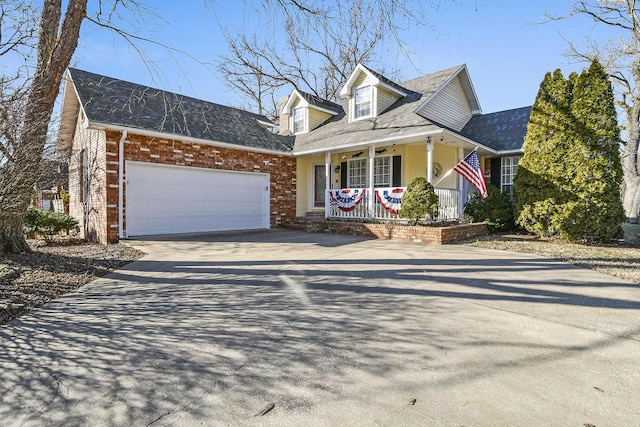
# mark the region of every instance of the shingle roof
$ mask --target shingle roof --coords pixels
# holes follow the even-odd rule
[[[335,112],[337,114],[343,111],[343,107],[340,105],[327,100],[321,98],[312,94],[307,93],[300,90],[297,90],[300,95],[309,103],[309,105],[321,108]]]
[[[362,142],[392,138],[398,138],[432,130],[436,130],[440,128],[428,120],[414,113],[415,108],[439,88],[463,66],[460,65],[402,83],[398,85],[403,91],[407,92],[407,96],[398,100],[383,113],[373,118],[350,122],[344,111],[347,111],[347,101],[340,102],[343,108],[342,112],[311,132],[295,136],[294,153],[298,153],[355,144]]]
[[[460,134],[475,141],[480,142],[485,145],[498,151],[509,151],[522,149],[531,110],[531,106],[521,108],[474,116],[470,120],[461,131]]]
[[[81,104],[90,123],[97,123],[163,133],[266,150],[290,152],[292,148],[288,138],[272,133],[257,121],[270,122],[265,116],[133,83],[80,70],[70,68],[69,71]]]
[[[375,76],[383,83],[389,86],[404,92],[404,88],[400,85],[389,79],[383,75],[363,65],[362,65],[365,69]]]

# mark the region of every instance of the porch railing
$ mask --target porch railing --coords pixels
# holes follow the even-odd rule
[[[364,191],[364,193],[358,204],[350,210],[343,210],[339,208],[337,203],[331,201],[329,211],[329,218],[365,219],[400,220],[398,215],[390,212],[380,203],[370,189],[357,189]],[[462,212],[459,205],[460,195],[460,191],[453,189],[435,188],[435,192],[439,197],[439,215],[437,219],[439,221],[451,220],[460,218]],[[373,196],[373,211],[369,210],[369,201]],[[377,188],[376,190],[384,191],[385,190],[391,191],[397,187],[390,188]]]

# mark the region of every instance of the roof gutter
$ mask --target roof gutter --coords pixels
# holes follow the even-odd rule
[[[90,122],[86,127],[98,130],[106,130],[118,132],[126,132],[130,134],[180,141],[184,141],[190,143],[207,145],[243,151],[259,152],[259,153],[294,157],[291,152],[280,151],[232,144],[219,141],[215,141],[168,133],[146,130],[119,125],[115,125],[97,122]]]
[[[407,143],[419,138],[424,138],[447,134],[462,140],[467,143],[488,152],[492,154],[499,154],[496,150],[476,142],[470,139],[445,129],[439,129],[430,131],[407,135],[402,137],[390,137],[371,140],[362,142],[355,144],[349,144],[332,147],[313,149],[294,153],[294,156],[300,156],[314,154],[319,154],[329,152],[339,152],[347,150],[355,150],[365,148],[372,145],[377,146],[387,145],[391,143],[399,143],[403,140],[412,140],[407,142]]]
[[[487,146],[479,143],[475,141],[461,135],[455,132],[450,131],[445,129],[443,133],[454,136],[459,139],[463,140],[463,141],[492,154],[498,154],[498,151]]]
[[[513,149],[511,150],[506,150],[498,151],[497,154],[500,155],[506,155],[519,154],[523,154],[523,149]]]
[[[443,128],[438,130],[430,131],[407,135],[400,137],[389,137],[370,140],[354,144],[348,144],[332,147],[313,149],[294,153],[295,156],[314,154],[318,154],[328,152],[339,152],[347,150],[355,150],[373,145],[377,145],[379,146],[386,145],[390,143],[398,143],[399,141],[408,139],[413,140],[417,138],[423,137],[425,138],[431,136],[443,134]]]

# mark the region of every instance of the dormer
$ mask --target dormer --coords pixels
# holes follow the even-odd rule
[[[349,121],[353,121],[375,117],[382,113],[390,106],[399,99],[408,95],[402,87],[376,72],[367,68],[361,64],[358,64],[346,82],[340,93],[341,97],[349,99]]]
[[[479,102],[466,65],[460,65],[448,78],[444,83],[421,103],[413,112],[427,119],[448,127],[459,132],[469,121],[474,116],[482,113]]]
[[[288,98],[281,111],[281,133],[285,133],[288,131],[292,134],[301,134],[309,132],[316,128],[334,116],[338,115],[343,110],[339,105],[304,92],[294,88],[292,93]]]

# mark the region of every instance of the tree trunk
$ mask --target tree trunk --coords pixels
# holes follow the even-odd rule
[[[625,178],[625,191],[623,197],[623,205],[627,216],[630,223],[638,223],[638,218],[640,211],[640,176],[636,176],[635,179],[631,178],[628,182]]]
[[[70,0],[64,17],[61,23],[61,0],[44,0],[38,36],[37,62],[27,101],[22,131],[18,142],[14,148],[13,161],[4,168],[0,180],[1,186],[0,195],[0,252],[21,252],[29,249],[22,232],[22,225],[31,196],[31,190],[38,177],[49,123],[64,71],[68,66],[71,58],[77,46],[81,24],[86,15],[87,0]]]
[[[640,138],[640,100],[638,100],[627,110],[626,127],[626,136],[627,140],[625,144],[621,159],[624,183],[623,204],[626,215],[630,222],[637,223],[640,212],[640,171],[638,168],[638,150]]]

